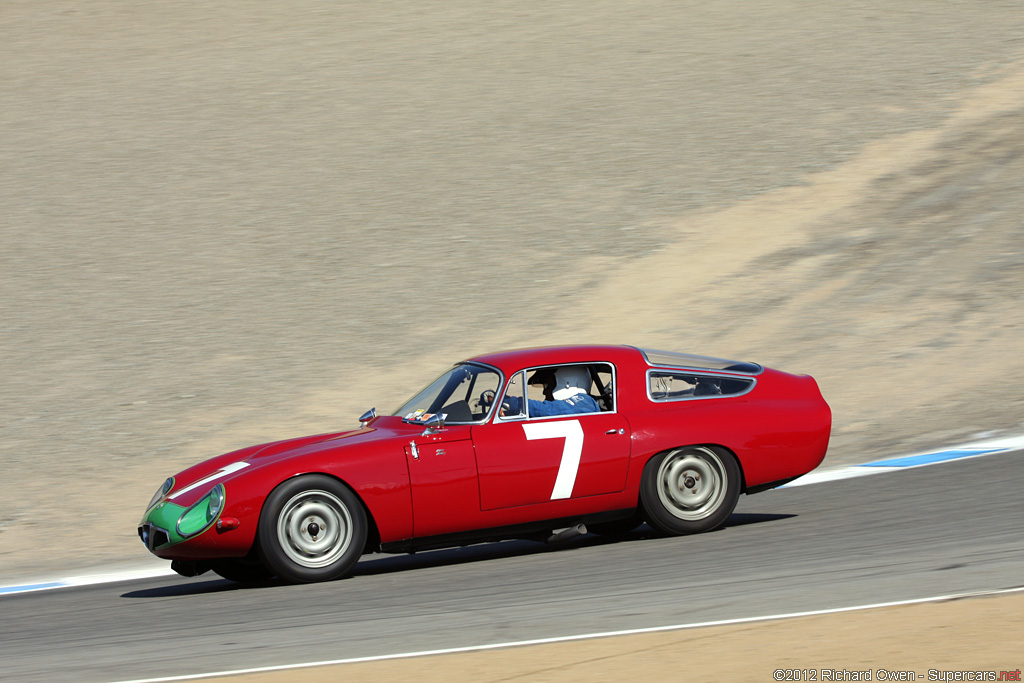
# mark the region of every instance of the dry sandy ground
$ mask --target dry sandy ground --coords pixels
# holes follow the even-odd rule
[[[1016,3],[888,2],[816,6],[801,3],[513,3],[482,10],[471,3],[343,5],[314,2],[147,5],[50,1],[6,2],[0,14],[0,245],[0,429],[0,578],[143,557],[133,530],[140,510],[163,477],[195,461],[242,445],[347,427],[369,406],[390,410],[454,359],[499,348],[562,342],[621,342],[753,360],[817,377],[834,410],[835,434],[827,463],[852,462],[965,439],[983,430],[1022,429],[1024,242],[1024,46],[1024,14]]]
[[[830,464],[847,463],[959,441],[986,430],[1024,430],[1024,191],[1024,13],[1018,4],[909,0],[855,3],[725,2],[405,3],[243,2],[148,4],[110,0],[9,0],[0,9],[0,559],[0,582],[144,557],[133,526],[161,479],[201,458],[248,444],[349,426],[371,404],[388,411],[454,359],[499,348],[565,342],[619,342],[733,357],[816,376],[835,412]]]
[[[1006,634],[1018,634],[1024,625],[1024,595],[968,599],[791,619],[532,646],[478,653],[464,653],[214,678],[206,680],[254,683],[352,681],[397,681],[502,683],[512,681],[589,681],[615,683],[623,681],[680,680],[691,682],[771,682],[777,669],[789,670],[793,680],[875,680],[908,680],[889,677],[890,673],[914,672],[913,680],[958,680],[944,672],[1018,672],[1023,668],[1018,639]],[[871,678],[849,676],[846,672],[871,672]]]

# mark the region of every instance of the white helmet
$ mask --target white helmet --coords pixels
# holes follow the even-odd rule
[[[588,394],[592,380],[588,370],[585,366],[567,366],[558,368],[555,372],[555,387],[552,395],[555,400],[564,400],[578,394]]]

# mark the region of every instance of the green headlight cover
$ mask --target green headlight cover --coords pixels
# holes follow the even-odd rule
[[[223,508],[225,497],[224,486],[219,484],[182,514],[177,521],[176,527],[179,534],[184,538],[189,538],[207,529],[219,516]]]

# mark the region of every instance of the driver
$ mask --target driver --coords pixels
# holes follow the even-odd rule
[[[529,384],[543,384],[544,401],[528,399],[530,417],[537,417],[600,412],[600,407],[588,393],[592,380],[588,369],[584,366],[565,366],[554,369],[540,369],[529,379]],[[502,404],[502,414],[518,414],[523,412],[520,397],[514,396],[506,396]]]

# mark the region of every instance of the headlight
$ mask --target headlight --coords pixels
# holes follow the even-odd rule
[[[178,533],[184,538],[188,538],[205,530],[218,518],[224,506],[225,500],[225,490],[223,484],[219,484],[184,512],[179,518],[176,525]]]
[[[151,508],[172,489],[175,481],[173,477],[169,477],[161,486],[153,496],[147,507],[147,511]]]

